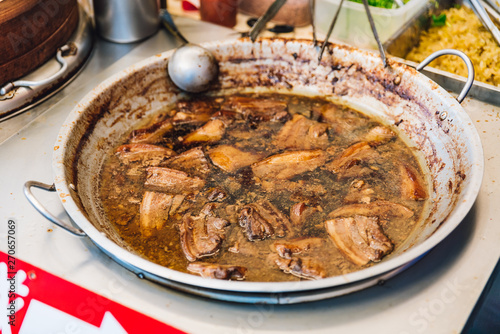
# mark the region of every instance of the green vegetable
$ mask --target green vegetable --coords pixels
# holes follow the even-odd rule
[[[431,26],[435,27],[444,26],[446,23],[446,14],[442,13],[438,16],[434,15],[432,15],[431,20]]]
[[[368,0],[368,4],[371,6],[377,7],[390,9],[393,8],[394,1],[392,0]],[[360,3],[362,3],[362,0],[351,0],[349,1]]]

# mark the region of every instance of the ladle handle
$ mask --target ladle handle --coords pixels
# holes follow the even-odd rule
[[[180,40],[185,44],[188,44],[189,42],[179,31],[170,14],[166,9],[162,9],[160,12],[160,18],[162,23],[167,30],[173,35]]]
[[[36,181],[27,181],[24,185],[24,193],[31,205],[41,214],[47,219],[56,225],[64,229],[74,235],[81,237],[85,237],[86,233],[81,230],[70,225],[60,219],[56,217],[45,208],[35,197],[31,191],[31,188],[34,187],[42,189],[47,191],[54,192],[57,190],[54,184],[50,185],[46,184]]]
[[[464,53],[460,51],[453,49],[444,49],[433,53],[421,62],[416,68],[417,71],[421,71],[431,62],[437,58],[444,55],[453,55],[458,56],[465,62],[467,69],[468,73],[467,80],[464,87],[457,98],[457,100],[460,104],[464,100],[470,90],[472,86],[474,81],[475,71],[472,63],[468,56]]]

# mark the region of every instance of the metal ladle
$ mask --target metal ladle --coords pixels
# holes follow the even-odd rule
[[[218,75],[218,64],[213,54],[208,50],[196,44],[191,43],[181,34],[168,11],[162,10],[160,14],[161,21],[164,25],[173,35],[184,43],[183,45],[176,50],[170,58],[168,64],[168,74],[176,86],[185,91],[195,93],[201,92],[207,90],[212,82]],[[251,39],[253,43],[268,21],[272,19],[287,0],[275,0],[263,15],[259,19],[252,28],[248,35]]]
[[[201,92],[207,90],[212,82],[218,75],[218,64],[213,54],[208,50],[196,44],[191,43],[181,34],[168,11],[162,9],[160,16],[162,23],[173,35],[184,43],[173,53],[168,62],[168,73],[170,78],[177,87],[185,91],[195,93]]]

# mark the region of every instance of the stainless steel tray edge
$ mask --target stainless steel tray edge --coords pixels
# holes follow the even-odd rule
[[[439,9],[430,4],[420,11],[403,26],[402,29],[392,36],[389,40],[384,43],[384,47],[390,55],[395,56],[391,58],[408,65],[412,67],[416,67],[418,63],[404,59],[404,56],[409,52],[412,47],[418,43],[421,32],[427,29],[430,24],[430,18],[432,14],[437,14],[444,9],[449,8],[455,4],[462,4],[461,0],[445,0],[440,2]],[[457,94],[461,91],[467,79],[461,76],[445,71],[430,67],[426,67],[422,72],[442,87]],[[500,106],[500,87],[495,86],[475,81],[467,97],[474,98],[493,105]]]

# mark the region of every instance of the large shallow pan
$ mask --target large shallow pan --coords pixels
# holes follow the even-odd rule
[[[341,45],[331,44],[319,65],[316,50],[311,41],[272,39],[264,39],[252,44],[247,38],[239,40],[205,44],[216,56],[220,65],[220,76],[211,91],[271,90],[319,95],[342,101],[394,125],[420,150],[423,161],[427,167],[432,187],[428,216],[402,247],[375,266],[345,275],[315,281],[283,282],[276,283],[212,280],[172,270],[153,263],[136,254],[122,241],[105,216],[98,197],[99,173],[104,157],[124,133],[141,118],[182,97],[182,93],[172,85],[165,73],[170,51],[147,59],[115,75],[95,88],[73,110],[62,127],[54,148],[53,166],[55,175],[53,187],[29,181],[24,190],[32,203],[36,201],[31,195],[30,187],[34,186],[56,190],[65,209],[77,227],[71,227],[54,217],[49,218],[75,234],[88,237],[102,250],[122,265],[143,277],[180,289],[215,298],[244,302],[290,303],[331,297],[361,289],[392,276],[417,260],[446,237],[463,219],[475,201],[483,175],[483,153],[479,137],[468,116],[456,100],[435,83],[412,68],[390,61],[389,68],[383,68],[378,55]],[[52,216],[37,204],[36,208],[47,217]]]

